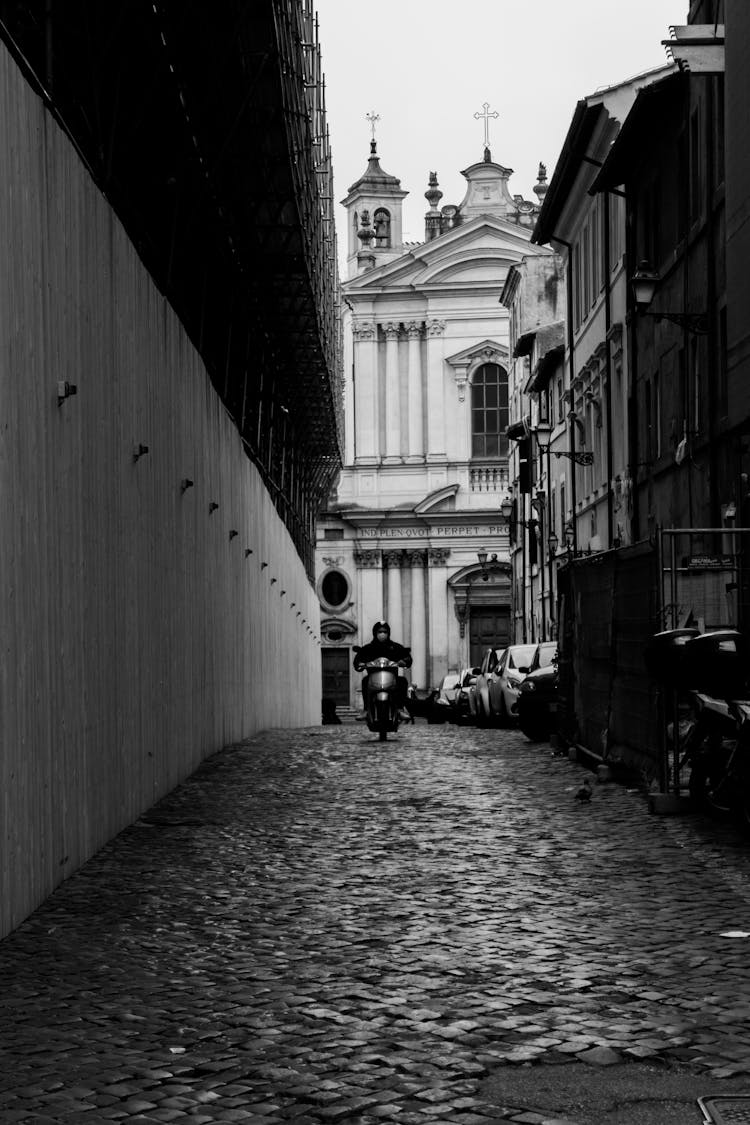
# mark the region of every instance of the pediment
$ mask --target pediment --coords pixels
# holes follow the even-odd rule
[[[459,484],[452,484],[439,489],[429,494],[418,504],[414,508],[414,513],[420,515],[430,512],[434,512],[442,510],[453,510],[455,506],[455,497],[459,488]]]
[[[398,258],[345,283],[345,291],[357,291],[395,287],[428,287],[432,285],[497,283],[502,281],[508,268],[530,254],[549,254],[548,248],[531,245],[529,230],[495,216],[483,215],[431,241],[412,248]]]
[[[509,350],[507,346],[491,339],[486,339],[470,346],[450,356],[445,357],[445,361],[454,368],[464,367],[469,368],[474,364],[483,363],[494,363],[507,364],[509,360]]]

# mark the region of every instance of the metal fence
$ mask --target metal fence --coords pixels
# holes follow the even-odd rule
[[[621,762],[653,777],[659,771],[660,741],[653,686],[646,673],[645,651],[658,619],[656,552],[649,543],[570,560],[559,572],[560,613],[559,664],[561,701],[558,727],[565,742],[580,744],[606,760]]]
[[[578,743],[606,760],[622,762],[640,769],[649,779],[658,779],[662,791],[679,792],[682,787],[676,738],[684,705],[681,695],[663,687],[647,673],[645,653],[654,633],[693,625],[701,631],[729,627],[746,630],[750,624],[750,528],[660,529],[654,541],[582,558],[571,558],[558,574],[560,626],[560,710],[557,727],[568,744]]]
[[[750,542],[750,529],[702,528],[698,529],[665,529],[659,532],[660,605],[661,628],[668,629],[696,625],[700,630],[723,627],[745,628],[748,622],[748,574],[745,559]]]

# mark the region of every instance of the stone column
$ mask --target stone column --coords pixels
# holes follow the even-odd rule
[[[445,329],[445,321],[432,318],[426,324],[427,342],[427,461],[443,461],[446,456],[445,425],[445,401],[443,361],[443,336]]]
[[[396,638],[404,635],[401,578],[401,569],[403,558],[402,551],[389,551],[384,554],[384,560],[387,570],[387,602],[386,617],[391,627],[392,635]]]
[[[377,384],[377,345],[376,328],[374,322],[356,321],[352,324],[354,365],[354,377],[355,455],[355,464],[376,464],[378,457],[378,401],[376,392]]]
[[[395,463],[401,461],[401,420],[398,360],[398,341],[399,327],[397,323],[389,322],[382,326],[386,341],[385,362],[385,462]]]
[[[411,681],[421,689],[428,687],[427,660],[426,644],[427,638],[426,604],[425,599],[425,568],[427,560],[424,551],[413,551],[408,554],[411,571],[411,646],[413,662],[411,672]]]
[[[413,320],[405,326],[408,339],[408,457],[409,462],[421,462],[424,457],[421,346],[422,324]]]
[[[428,670],[431,687],[437,687],[441,679],[448,670],[448,625],[447,602],[447,561],[450,551],[442,548],[430,548],[428,552],[429,574],[428,599],[429,609],[429,665]]]
[[[372,549],[354,552],[354,560],[358,574],[358,593],[357,616],[359,624],[359,641],[361,645],[369,643],[372,639],[371,629],[375,622],[383,619],[381,551]],[[352,706],[362,707],[360,689],[360,678],[355,672],[352,678]]]

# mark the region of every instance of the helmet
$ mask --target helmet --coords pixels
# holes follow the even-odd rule
[[[379,631],[385,631],[390,638],[390,628],[387,622],[376,622],[373,627],[372,633],[374,639]]]

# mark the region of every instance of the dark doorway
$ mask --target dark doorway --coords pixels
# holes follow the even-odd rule
[[[491,647],[506,647],[510,642],[510,606],[504,606],[489,606],[471,607],[470,612],[469,632],[470,642],[470,660],[473,667],[480,664],[484,650]]]
[[[338,707],[348,707],[350,703],[350,668],[351,654],[349,648],[322,648],[322,697],[332,699]]]

